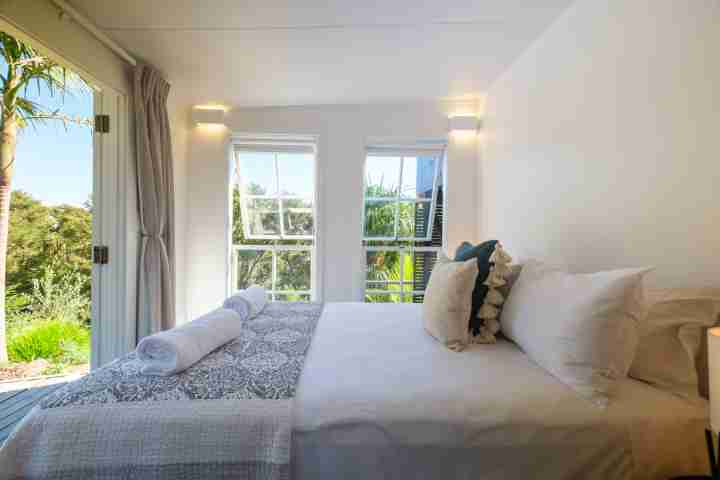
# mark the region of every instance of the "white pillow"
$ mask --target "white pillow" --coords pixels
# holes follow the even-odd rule
[[[717,324],[720,313],[720,289],[704,288],[706,289],[676,289],[648,290],[647,297],[648,313],[640,323],[640,336],[638,348],[628,376],[647,382],[686,398],[696,398],[707,395],[706,369],[707,365],[706,330]]]
[[[472,293],[478,273],[477,261],[473,258],[464,262],[453,262],[444,253],[440,252],[425,291],[422,312],[424,327],[428,333],[452,351],[462,351],[469,342],[469,320],[471,309]]]
[[[617,270],[587,274],[571,274],[537,261],[530,261],[525,264],[506,301],[502,317],[502,332],[521,347],[531,359],[561,381],[598,405],[606,405],[612,394],[613,383],[627,375],[637,346],[637,323],[643,315],[642,290],[642,276],[651,269],[646,268]]]

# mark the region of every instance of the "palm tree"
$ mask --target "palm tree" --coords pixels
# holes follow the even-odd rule
[[[28,88],[35,87],[40,91],[44,88],[48,89],[51,95],[59,94],[64,96],[73,86],[79,86],[82,82],[79,77],[53,61],[39,54],[35,49],[5,33],[0,31],[0,53],[8,70],[3,74],[0,70],[0,92],[2,96],[0,103],[1,116],[0,121],[0,362],[7,361],[5,330],[5,309],[6,265],[12,180],[16,161],[15,157],[19,133],[28,126],[34,123],[52,120],[62,121],[66,125],[71,122],[90,127],[91,119],[71,118],[58,111],[48,111],[38,104],[27,98]]]

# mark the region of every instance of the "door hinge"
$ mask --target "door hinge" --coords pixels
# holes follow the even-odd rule
[[[109,115],[96,115],[94,122],[94,128],[96,133],[110,133],[110,119]]]
[[[99,246],[93,246],[93,264],[103,265],[107,264],[109,260],[109,250],[107,246]]]

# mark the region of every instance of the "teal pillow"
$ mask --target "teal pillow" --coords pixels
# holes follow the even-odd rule
[[[489,240],[475,246],[468,242],[463,242],[456,250],[454,261],[466,261],[473,258],[477,258],[478,270],[478,274],[472,296],[472,304],[469,325],[472,336],[480,335],[480,329],[483,324],[483,320],[477,317],[479,311],[483,305],[489,289],[484,283],[489,275],[492,266],[490,259],[498,243],[498,240]]]

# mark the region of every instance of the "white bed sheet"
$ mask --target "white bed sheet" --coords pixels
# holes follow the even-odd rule
[[[617,397],[605,411],[586,401],[528,359],[513,343],[502,341],[494,345],[478,345],[460,353],[448,351],[423,331],[420,305],[397,304],[330,303],[325,306],[299,384],[294,411],[293,480],[448,479],[660,479],[682,474],[707,472],[708,464],[703,441],[708,409],[705,401],[691,402],[645,384],[629,379],[622,383]]]

